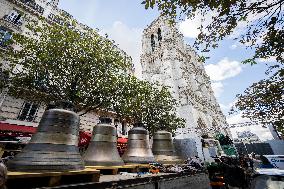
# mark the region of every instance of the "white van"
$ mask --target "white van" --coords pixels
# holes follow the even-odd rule
[[[264,155],[264,158],[265,156],[268,160],[274,167],[279,169],[284,170],[284,155]]]

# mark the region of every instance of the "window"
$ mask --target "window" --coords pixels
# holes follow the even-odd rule
[[[3,70],[3,68],[0,68],[0,81],[4,82],[5,84],[6,82],[9,78],[9,72],[7,70]]]
[[[4,28],[0,26],[0,46],[6,46],[5,42],[6,43],[10,38],[11,40],[12,35],[11,32]]]
[[[206,135],[207,133],[207,129],[206,125],[201,118],[198,118],[197,123],[197,128],[198,130],[202,135]]]
[[[125,122],[122,122],[122,135],[126,135],[126,126]]]
[[[162,29],[158,28],[158,41],[161,41],[162,39],[161,30]]]
[[[12,10],[9,14],[4,16],[4,18],[5,20],[14,24],[18,26],[21,26],[23,22],[22,18],[23,17],[21,12],[20,14],[20,12],[16,10]]]
[[[151,43],[152,51],[156,50],[155,49],[155,43],[154,34],[152,34],[151,37]]]
[[[35,118],[39,107],[38,104],[27,102],[25,102],[20,113],[18,117],[19,120],[24,121],[30,121],[28,122],[34,121]]]
[[[34,83],[38,88],[45,91],[48,90],[49,75],[47,71],[43,71],[39,70],[36,74],[36,77]]]
[[[218,125],[216,121],[214,120],[213,119],[212,126],[214,130],[214,131],[218,131]]]

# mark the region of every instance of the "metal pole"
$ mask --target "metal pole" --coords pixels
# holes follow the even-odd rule
[[[0,97],[1,97],[0,102],[0,111],[3,104],[8,92],[8,88],[6,88],[2,90]]]

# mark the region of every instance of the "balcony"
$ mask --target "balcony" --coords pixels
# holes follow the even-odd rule
[[[23,20],[21,19],[14,19],[10,17],[7,15],[6,14],[3,18],[3,20],[4,20],[18,27],[21,27],[23,23]]]
[[[9,28],[11,30],[20,32],[22,31],[21,27],[23,24],[23,20],[19,19],[13,19],[11,18],[7,15],[4,16],[4,17],[0,19],[0,25],[1,25],[6,28]]]
[[[51,13],[48,15],[48,19],[51,20],[51,21],[56,23],[60,25],[64,25],[64,21],[61,19],[60,18],[60,17],[55,15]]]
[[[17,0],[23,3],[31,8],[36,11],[40,13],[41,14],[43,14],[44,10],[44,8],[39,5],[33,0]]]
[[[31,11],[40,15],[42,15],[44,11],[44,8],[39,5],[34,1],[36,0],[9,0],[12,2],[16,4],[22,5],[23,7],[29,9],[27,10],[31,10]]]

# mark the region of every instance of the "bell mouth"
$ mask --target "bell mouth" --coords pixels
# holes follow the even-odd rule
[[[79,116],[74,112],[68,110],[60,109],[51,109],[44,112],[38,126],[37,131],[32,137],[30,141],[14,158],[8,162],[8,171],[27,172],[56,172],[60,171],[83,170],[84,168],[84,163],[79,152],[78,146],[78,135],[80,120]]]

